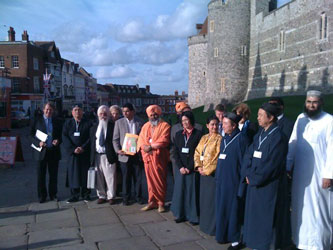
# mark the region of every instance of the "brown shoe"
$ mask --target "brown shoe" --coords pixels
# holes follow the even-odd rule
[[[158,212],[160,213],[164,213],[166,211],[163,205],[160,205],[158,208]]]
[[[112,199],[108,200],[108,201],[110,205],[114,205],[115,204],[115,200],[113,199]]]
[[[106,202],[106,199],[99,198],[97,201],[97,204],[102,204]]]

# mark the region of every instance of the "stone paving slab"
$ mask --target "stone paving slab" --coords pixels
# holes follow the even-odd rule
[[[29,232],[33,232],[47,230],[65,228],[71,228],[75,227],[78,228],[79,226],[79,224],[76,218],[71,218],[67,219],[62,219],[46,221],[36,223],[28,224],[28,228]]]
[[[166,246],[184,242],[198,240],[202,238],[191,228],[187,225],[183,223],[178,224],[174,222],[168,221],[155,223],[145,224],[141,226],[145,231],[152,239],[157,245],[162,246]]]
[[[137,237],[126,239],[117,240],[105,241],[98,244],[99,248],[99,250],[111,250],[109,249],[116,250],[125,250],[130,249],[155,250],[159,249],[151,240],[150,238],[145,236],[146,237]]]
[[[128,238],[131,237],[130,235],[125,228],[121,223],[116,223],[118,224],[104,225],[86,227],[81,229],[81,233],[83,237],[85,242],[98,242],[116,239]]]
[[[73,208],[70,208],[66,209],[53,209],[40,211],[36,216],[36,222],[38,223],[48,221],[53,221],[67,219],[76,219],[76,214]]]
[[[112,207],[113,209],[117,215],[121,216],[131,214],[142,213],[142,211],[140,211],[141,208],[145,206],[145,205],[134,204],[129,206],[124,206],[121,204],[113,206]]]
[[[166,220],[155,211],[156,210],[150,210],[152,211],[141,212],[137,214],[131,214],[120,216],[121,221],[125,224],[130,224],[134,225],[136,224],[140,224],[152,222],[158,222]]]
[[[11,249],[9,250],[23,249],[27,249],[28,239],[27,235],[23,235],[25,236],[18,236],[9,238],[5,240],[0,240],[0,249],[2,250]]]
[[[41,203],[33,203],[28,207],[29,211],[33,211],[36,212],[41,211],[54,209],[58,209],[58,207],[59,207],[57,202],[53,201],[47,201],[49,202]]]
[[[77,228],[65,228],[63,229],[58,229],[39,231],[35,232],[31,232],[27,235],[29,235],[28,247],[29,249],[44,248],[48,246],[52,247],[57,246],[65,246],[70,245],[77,244],[82,242],[82,239]]]
[[[0,241],[3,240],[5,240],[11,237],[17,236],[21,236],[26,234],[27,230],[27,228],[26,224],[23,224],[19,225],[15,225],[1,226],[0,229]]]
[[[131,236],[136,237],[143,236],[147,234],[143,231],[143,229],[138,225],[126,225],[126,229],[131,235]]]
[[[117,216],[113,211],[111,208],[90,209],[81,207],[83,208],[78,208],[77,211],[78,216],[81,227],[109,224],[119,223],[120,222]]]
[[[186,242],[184,243],[183,243],[172,245],[165,247],[160,248],[163,250],[203,250],[203,248],[199,246],[196,242]]]
[[[227,250],[230,245],[231,244],[219,244],[212,238],[208,239],[203,239],[196,242],[203,248],[208,250],[212,249],[221,250]]]
[[[31,223],[35,222],[35,213],[28,211],[24,212],[8,212],[0,213],[0,225],[7,225],[20,224]]]
[[[81,200],[77,202],[71,203],[67,203],[67,198],[68,200],[69,198],[68,196],[66,199],[58,202],[59,207],[62,208],[78,207],[82,207],[82,206],[86,207],[87,206],[86,203],[87,202],[85,202],[82,200]]]
[[[97,245],[93,243],[89,244],[90,243],[86,243],[84,244],[78,244],[67,246],[47,248],[43,248],[43,250],[45,249],[50,250],[98,250]]]

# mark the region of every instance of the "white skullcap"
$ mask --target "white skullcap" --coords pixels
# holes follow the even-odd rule
[[[310,97],[321,97],[322,95],[322,93],[320,91],[316,90],[309,90],[308,92],[307,90],[307,95],[305,96]]]

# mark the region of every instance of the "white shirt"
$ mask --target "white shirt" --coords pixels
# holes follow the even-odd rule
[[[136,130],[134,121],[134,117],[132,120],[128,120],[126,117],[126,119],[130,133],[132,134],[136,134]]]
[[[97,128],[96,133],[96,152],[99,153],[103,153],[104,155],[105,151],[106,153],[105,146],[101,147],[99,144],[99,139],[100,133],[102,126],[99,125]],[[106,138],[107,131],[107,127],[104,131],[104,138]]]

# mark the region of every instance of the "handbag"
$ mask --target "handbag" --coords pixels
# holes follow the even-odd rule
[[[88,189],[93,189],[95,188],[96,176],[96,172],[95,167],[90,167],[88,171],[87,186]]]

